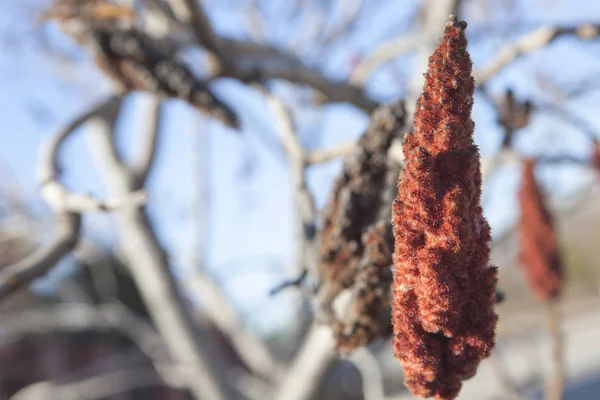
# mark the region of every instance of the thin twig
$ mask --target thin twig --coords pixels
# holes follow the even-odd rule
[[[559,300],[552,299],[545,302],[545,305],[548,317],[548,332],[550,336],[551,352],[551,362],[552,370],[551,375],[547,383],[545,395],[545,400],[561,400],[563,396],[565,366],[564,363],[564,347],[559,306]]]
[[[203,271],[198,271],[188,285],[201,297],[205,311],[221,332],[229,338],[232,345],[241,359],[252,372],[269,382],[275,383],[282,377],[285,369],[273,356],[267,346],[244,326],[243,322],[214,280]]]
[[[269,296],[273,296],[286,289],[290,287],[296,287],[301,285],[305,280],[307,278],[308,272],[307,270],[303,270],[298,277],[284,281],[273,288],[269,292]]]
[[[4,337],[8,339],[29,334],[55,332],[65,332],[91,330],[100,331],[111,330],[119,332],[128,338],[147,356],[154,362],[170,362],[163,340],[153,328],[145,321],[137,317],[124,307],[117,304],[110,304],[98,306],[89,305],[84,303],[73,303],[55,306],[2,314],[2,321],[1,326]]]
[[[179,366],[171,365],[163,365],[163,370],[168,371],[172,379],[166,382],[159,377],[154,369],[148,367],[132,369],[128,368],[109,372],[75,382],[63,384],[58,384],[48,381],[37,382],[22,389],[10,398],[12,400],[27,400],[50,399],[73,400],[95,400],[107,398],[136,389],[153,387],[165,384],[175,388],[185,389],[184,380],[176,378],[182,375]]]
[[[37,278],[45,274],[74,249],[80,236],[81,224],[81,212],[88,211],[107,211],[133,204],[142,204],[146,199],[146,194],[142,191],[137,191],[126,196],[99,201],[89,195],[72,193],[59,181],[60,171],[58,162],[60,151],[65,141],[82,125],[94,117],[111,117],[117,112],[122,100],[119,96],[114,96],[96,105],[75,119],[55,135],[51,139],[41,152],[38,176],[42,187],[41,192],[42,196],[55,215],[56,225],[54,238],[47,244],[42,246],[32,254],[13,265],[4,268],[0,274],[0,301]]]
[[[159,98],[155,96],[151,96],[149,100],[151,104],[148,109],[147,119],[148,123],[147,131],[140,140],[141,144],[139,145],[140,151],[137,159],[132,163],[131,168],[136,180],[143,183],[145,181],[155,159],[154,154],[158,145],[158,141],[161,117],[161,102]]]
[[[362,377],[364,400],[383,400],[385,397],[383,383],[383,377],[381,368],[376,358],[370,350],[364,346],[355,350],[348,360],[354,364],[360,373]]]
[[[317,212],[314,200],[307,187],[306,174],[306,154],[296,134],[291,117],[280,99],[267,93],[267,100],[271,110],[276,117],[277,129],[280,135],[282,145],[288,157],[296,199],[296,204],[300,220],[297,227],[298,237],[298,244],[297,255],[301,273],[305,270],[312,272],[316,272],[316,265],[314,262],[314,240],[316,232],[316,225]]]
[[[506,368],[497,350],[492,352],[492,353],[489,359],[492,368],[495,374],[499,381],[502,388],[506,395],[508,400],[521,400],[521,397],[511,378],[509,373]]]
[[[533,52],[545,46],[561,36],[570,35],[575,35],[586,40],[591,40],[598,37],[600,30],[600,25],[588,23],[569,27],[546,26],[538,29],[524,36],[517,41],[506,46],[500,50],[492,61],[484,68],[474,73],[476,82],[480,85],[484,84],[506,66],[520,56]]]
[[[346,142],[327,148],[323,149],[317,149],[310,152],[306,155],[306,163],[310,165],[314,164],[318,164],[325,163],[329,161],[338,157],[345,156],[352,153],[356,147],[356,141],[352,141]]]
[[[323,102],[348,102],[365,111],[370,113],[377,107],[378,102],[370,98],[362,88],[349,82],[335,81],[326,77],[320,70],[308,66],[298,57],[289,53],[268,45],[246,41],[240,41],[219,36],[214,30],[205,11],[197,0],[168,0],[174,15],[166,15],[172,22],[187,29],[191,29],[197,42],[207,49],[212,56],[213,67],[211,72],[212,77],[230,77],[246,83],[253,82],[261,83],[270,79],[282,79],[295,83],[312,87],[321,94]]]
[[[352,71],[350,82],[357,85],[364,85],[375,70],[403,54],[416,49],[419,43],[418,38],[412,35],[399,37],[383,43],[377,47]]]
[[[336,359],[335,344],[331,330],[327,327],[313,325],[309,330],[303,342],[287,372],[286,377],[282,382],[275,396],[275,400],[307,400],[313,398],[316,391],[320,383],[329,367]]]
[[[224,62],[230,58],[223,48],[223,44],[221,38],[216,34],[208,17],[200,1],[194,0],[167,0],[178,20],[192,30],[197,41],[208,51],[212,53],[219,62]],[[226,67],[223,65],[219,65],[220,68]]]

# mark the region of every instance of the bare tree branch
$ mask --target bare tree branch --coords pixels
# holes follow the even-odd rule
[[[65,256],[74,249],[79,239],[81,226],[81,211],[107,211],[130,204],[142,204],[146,198],[146,193],[139,191],[135,192],[125,197],[109,199],[105,201],[98,201],[91,196],[69,192],[59,180],[60,172],[58,165],[59,152],[66,139],[84,123],[94,116],[102,115],[109,116],[114,114],[120,105],[121,98],[115,96],[93,107],[69,124],[54,136],[43,150],[40,157],[39,174],[39,179],[42,186],[41,194],[54,213],[57,227],[54,237],[49,243],[41,247],[32,254],[15,264],[7,267],[0,272],[0,299],[4,298],[46,273],[53,267]]]
[[[235,372],[235,384],[249,400],[269,400],[273,398],[273,393],[274,387],[266,383],[262,380],[242,370]]]
[[[489,359],[492,368],[501,385],[504,392],[508,400],[521,400],[521,397],[511,378],[509,373],[502,360],[496,348],[492,353]]]
[[[321,149],[317,149],[310,152],[306,155],[306,163],[309,165],[325,163],[333,159],[341,156],[345,156],[351,154],[354,150],[356,146],[355,140],[350,142],[344,142],[329,148]]]
[[[339,0],[337,6],[342,14],[341,19],[335,26],[327,31],[323,32],[323,35],[318,35],[324,39],[322,39],[321,47],[327,49],[339,38],[343,36],[353,29],[367,2],[364,0]]]
[[[264,42],[266,37],[266,22],[258,4],[257,4],[256,0],[251,0],[246,3],[245,8],[245,21],[247,30],[251,37],[255,42],[260,43]]]
[[[209,51],[213,52],[220,58],[224,57],[220,49],[219,38],[215,33],[211,23],[205,12],[199,0],[169,0],[171,3],[180,2],[184,4],[188,12],[184,17],[185,23],[189,24],[194,32],[200,44]],[[179,7],[175,8],[183,10],[185,7]]]
[[[373,72],[395,58],[407,52],[415,50],[419,44],[419,40],[416,36],[408,35],[396,38],[381,44],[372,51],[353,71],[351,75],[350,82],[357,85],[364,85]]]
[[[499,51],[493,60],[484,68],[474,73],[477,84],[482,85],[512,61],[521,56],[537,50],[545,46],[561,36],[570,35],[575,35],[583,39],[588,40],[596,39],[600,33],[600,25],[590,23],[569,27],[546,26],[538,29],[524,36],[514,43],[507,45]]]
[[[48,381],[37,382],[22,389],[10,398],[12,400],[37,400],[41,399],[56,400],[95,400],[107,398],[135,389],[153,387],[165,384],[175,388],[185,389],[184,381],[176,377],[182,375],[179,366],[165,365],[162,370],[168,371],[173,378],[168,381],[162,380],[152,368],[121,369],[98,375],[94,377],[67,384],[58,384]]]
[[[348,360],[354,364],[362,376],[364,400],[383,400],[385,396],[384,395],[383,378],[381,368],[376,358],[368,348],[364,347],[355,350]]]
[[[132,163],[131,168],[137,182],[145,182],[154,160],[155,159],[154,154],[158,144],[159,128],[161,116],[161,103],[159,98],[155,96],[151,96],[151,105],[149,106],[147,119],[149,123],[147,133],[142,136],[142,144],[139,146],[140,150],[137,160]]]
[[[0,300],[4,299],[8,296],[37,278],[44,275],[75,247],[79,238],[81,225],[81,215],[77,213],[64,212],[56,215],[56,230],[54,239],[49,243],[43,246],[32,254],[19,262],[3,269],[0,273]]]
[[[242,360],[252,372],[272,383],[276,382],[284,375],[285,367],[275,360],[266,345],[248,331],[228,300],[217,285],[204,271],[196,272],[195,277],[189,282],[189,286],[201,297],[205,311],[221,332],[226,335]]]
[[[317,209],[313,198],[308,189],[306,179],[306,154],[296,134],[291,117],[280,99],[267,93],[267,101],[272,112],[276,118],[276,126],[279,133],[282,145],[288,157],[294,189],[299,220],[297,224],[297,262],[299,266],[299,274],[303,274],[306,269],[312,273],[316,273],[314,241],[316,230]]]
[[[98,306],[89,305],[84,303],[72,303],[51,307],[46,307],[2,314],[2,321],[0,325],[4,336],[8,339],[29,334],[55,332],[92,330],[96,331],[115,330],[127,337],[147,356],[155,362],[169,363],[170,360],[163,341],[156,331],[146,322],[137,317],[122,306],[115,304],[110,304]]]
[[[546,384],[545,400],[562,400],[565,383],[565,354],[564,341],[561,324],[561,319],[560,302],[555,299],[545,301],[545,306],[548,317],[548,332],[550,337],[551,355],[552,370],[551,375]]]
[[[239,41],[218,36],[214,31],[204,10],[197,0],[168,0],[179,22],[194,30],[194,35],[201,45],[214,55],[213,62],[217,64],[212,72],[215,77],[231,77],[246,82],[262,82],[269,79],[281,79],[296,83],[310,86],[320,92],[323,102],[348,102],[369,113],[377,107],[378,103],[370,98],[361,87],[342,81],[337,82],[327,78],[317,69],[306,65],[297,57],[267,45],[249,42]]]
[[[203,347],[202,340],[206,345],[210,339],[197,329],[190,314],[189,306],[171,272],[166,255],[159,243],[153,228],[143,208],[136,206],[130,206],[118,210],[117,220],[122,246],[127,263],[159,332],[163,336],[172,356],[176,362],[188,366],[189,373],[185,375],[186,384],[196,398],[221,400],[237,398],[237,392],[220,378],[227,376],[216,349],[209,345]],[[143,182],[135,182],[130,171],[125,171],[119,167],[122,163],[115,152],[111,128],[113,121],[105,120],[92,132],[94,154],[98,159],[110,190],[116,195],[125,196],[140,189]]]
[[[276,400],[309,400],[313,397],[325,373],[336,358],[335,348],[335,344],[331,330],[328,327],[312,325],[304,341],[287,372],[286,377],[282,382],[275,396]]]

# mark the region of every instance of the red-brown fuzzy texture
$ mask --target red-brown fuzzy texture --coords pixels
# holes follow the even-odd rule
[[[488,266],[489,254],[490,228],[483,216],[480,203],[481,179],[479,152],[472,139],[474,124],[470,117],[474,84],[464,31],[467,23],[452,18],[445,28],[444,34],[429,61],[429,69],[425,76],[424,92],[418,100],[414,121],[414,131],[406,136],[404,142],[405,171],[398,185],[398,195],[393,207],[393,222],[395,239],[392,320],[394,328],[393,350],[403,366],[406,385],[415,395],[440,399],[454,399],[459,392],[463,381],[473,376],[480,361],[488,356],[495,343],[495,329],[497,318],[493,308],[497,269]]]
[[[600,171],[600,143],[598,140],[594,140],[593,143],[593,150],[591,158],[591,162],[593,167]]]
[[[530,286],[538,298],[545,300],[553,299],[560,294],[562,280],[561,265],[557,240],[553,227],[552,218],[545,205],[543,196],[536,182],[534,174],[535,160],[526,160],[524,166],[521,187],[519,193],[519,200],[521,209],[520,234],[521,252],[520,256],[522,264],[526,271],[527,278]]]

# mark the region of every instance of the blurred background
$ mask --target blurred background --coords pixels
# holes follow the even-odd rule
[[[600,191],[600,151],[595,142],[600,138],[600,3],[594,0],[404,0],[144,0],[120,2],[135,9],[137,29],[165,45],[164,51],[184,64],[239,121],[239,130],[224,125],[211,109],[196,109],[183,100],[153,97],[151,85],[120,97],[94,53],[63,32],[56,21],[42,21],[40,15],[53,6],[48,0],[0,1],[0,269],[32,267],[35,271],[14,294],[0,284],[0,399],[411,399],[387,337],[379,339],[349,355],[337,356],[329,327],[315,320],[313,285],[320,278],[312,267],[322,211],[331,195],[332,186],[377,105],[404,99],[409,118],[421,90],[427,61],[451,12],[468,22],[467,34],[477,86],[474,105],[475,139],[482,156],[484,183],[482,202],[493,232],[492,263],[498,266],[504,301],[498,305],[498,341],[493,358],[483,361],[475,377],[466,381],[459,399],[540,398],[552,362],[543,304],[531,293],[519,259],[519,190],[523,158],[538,158],[535,174],[555,223],[564,275],[561,303],[566,399],[600,399]],[[302,282],[270,295],[279,284],[304,275]]]

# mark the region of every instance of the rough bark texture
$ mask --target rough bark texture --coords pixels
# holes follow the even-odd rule
[[[451,18],[439,43],[429,61],[429,68],[425,76],[424,92],[417,101],[413,132],[405,136],[404,144],[405,170],[398,186],[398,196],[393,207],[393,219],[395,241],[392,319],[394,330],[394,352],[404,367],[405,383],[414,394],[424,397],[434,396],[438,399],[454,399],[459,392],[463,381],[473,376],[480,361],[488,356],[495,342],[496,315],[493,308],[497,274],[496,268],[488,266],[489,254],[490,228],[483,216],[480,203],[481,179],[479,152],[472,139],[474,126],[470,116],[473,99],[474,81],[471,75],[471,60],[466,49],[465,22]]]
[[[320,236],[320,251],[319,274],[322,282],[319,291],[319,301],[324,309],[335,335],[338,350],[350,351],[369,342],[377,337],[391,334],[390,311],[390,294],[393,236],[390,220],[391,204],[395,194],[394,183],[390,181],[390,174],[397,176],[399,169],[386,155],[394,139],[400,137],[404,128],[405,115],[402,101],[388,106],[383,106],[376,110],[367,131],[360,139],[355,153],[346,159],[341,173],[334,185],[332,197],[324,213],[323,229]],[[332,303],[345,288],[352,292],[352,300],[346,315],[339,317],[333,316]]]
[[[562,281],[561,265],[558,244],[554,229],[551,215],[545,205],[543,195],[536,182],[534,174],[535,160],[526,160],[524,166],[521,187],[519,193],[519,200],[521,209],[520,234],[521,251],[520,258],[530,286],[537,297],[543,300],[547,300],[557,297],[560,293]]]
[[[70,35],[87,51],[91,51],[98,67],[109,77],[120,91],[132,91],[136,90],[147,91],[166,98],[178,98],[187,102],[203,114],[215,119],[229,127],[237,129],[241,126],[236,113],[211,90],[206,80],[197,78],[187,66],[171,53],[166,41],[157,39],[138,29],[133,23],[136,13],[130,8],[100,1],[60,0],[45,15],[45,19],[55,19],[66,27],[65,32]],[[68,29],[68,23],[80,23],[83,28],[72,31]]]

